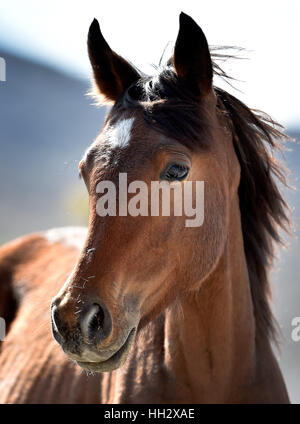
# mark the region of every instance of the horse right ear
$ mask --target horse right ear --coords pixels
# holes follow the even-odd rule
[[[107,102],[115,102],[118,98],[130,85],[138,80],[140,76],[136,70],[127,61],[117,54],[111,49],[102,35],[98,21],[94,19],[89,29],[88,38],[88,52],[91,65],[92,65],[94,78],[98,94]]]

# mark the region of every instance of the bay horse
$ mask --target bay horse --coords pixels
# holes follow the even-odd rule
[[[97,93],[102,102],[112,104],[101,132],[86,152],[80,164],[80,172],[89,192],[90,212],[88,228],[61,228],[22,237],[3,246],[0,251],[0,315],[6,319],[8,331],[0,356],[0,403],[289,403],[287,390],[272,348],[277,332],[269,301],[270,288],[268,274],[280,228],[288,228],[287,206],[277,186],[277,179],[284,183],[285,175],[272,155],[281,145],[277,142],[285,136],[268,117],[250,109],[231,94],[213,85],[213,75],[220,73],[202,31],[193,19],[181,12],[179,30],[172,58],[151,77],[144,75],[110,48],[102,35],[98,22],[94,20],[89,30],[88,49]],[[117,184],[119,173],[127,173],[129,183],[140,179],[150,186],[152,181],[162,180],[179,185],[187,181],[205,181],[204,223],[199,227],[185,226],[185,216],[99,215],[96,210],[98,181],[110,181]],[[51,310],[52,338],[49,310],[51,301]]]

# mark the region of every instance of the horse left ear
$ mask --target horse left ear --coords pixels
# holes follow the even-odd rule
[[[175,46],[172,62],[179,79],[197,95],[202,97],[207,95],[211,90],[212,86],[213,72],[212,62],[206,37],[201,29],[191,17],[182,12],[180,13],[180,27]]]
[[[93,70],[95,83],[99,93],[107,102],[115,102],[122,93],[133,83],[137,81],[140,77],[139,73],[124,59],[112,50],[102,35],[98,21],[94,19],[90,27],[88,35],[88,49],[89,57]]]

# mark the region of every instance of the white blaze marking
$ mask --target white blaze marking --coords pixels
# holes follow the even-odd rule
[[[121,148],[125,148],[129,144],[131,137],[131,132],[134,120],[134,116],[133,118],[123,119],[119,121],[116,125],[112,127],[108,127],[107,131],[108,139],[109,143],[112,148],[118,147]]]
[[[135,118],[133,116],[132,118],[122,119],[118,121],[116,125],[110,127],[110,123],[107,124],[104,131],[107,138],[108,143],[111,148],[124,148],[129,145],[131,137],[131,132],[133,124]],[[88,147],[83,156],[82,160],[85,161],[90,151],[95,148],[96,145],[99,144],[99,137],[97,137],[93,143]],[[96,159],[98,160],[102,159],[102,157],[96,154]]]

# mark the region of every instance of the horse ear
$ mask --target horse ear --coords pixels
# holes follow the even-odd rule
[[[182,12],[180,13],[180,27],[175,46],[173,60],[172,58],[173,65],[178,76],[194,93],[201,96],[205,96],[211,91],[212,85],[213,71],[212,62],[206,37],[201,29],[191,17]]]
[[[118,98],[129,86],[140,78],[140,76],[136,70],[127,61],[117,54],[111,49],[102,35],[98,21],[94,19],[89,29],[88,38],[88,52],[93,71],[94,78],[97,90],[106,100],[115,102]]]

